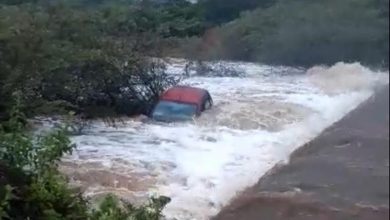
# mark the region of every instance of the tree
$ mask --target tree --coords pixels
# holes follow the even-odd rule
[[[201,4],[204,11],[204,15],[207,21],[213,24],[221,24],[235,19],[239,17],[240,13],[247,10],[252,10],[259,7],[264,8],[268,7],[274,4],[276,0],[217,0],[203,0],[198,3]]]
[[[0,97],[0,107],[6,111],[11,102],[9,98],[14,91],[21,90],[28,104],[26,108],[28,115],[58,113],[68,109],[91,116],[103,116],[107,114],[133,114],[146,113],[153,103],[146,103],[145,99],[154,103],[156,94],[152,93],[144,93],[141,101],[137,90],[129,88],[138,86],[133,80],[140,82],[134,74],[147,76],[151,72],[160,72],[164,70],[163,66],[144,61],[151,57],[159,57],[159,39],[157,14],[152,11],[131,7],[123,9],[111,5],[92,10],[86,10],[61,2],[57,4],[42,5],[38,4],[24,4],[16,6],[5,6],[0,9],[0,66],[1,70]],[[155,75],[161,81],[159,85],[164,85],[168,82],[174,83],[167,74],[163,74],[165,78]],[[162,92],[163,87],[156,90]],[[142,81],[142,86],[148,86]],[[155,80],[149,82],[155,84]]]
[[[226,24],[217,30],[222,47],[218,49],[220,58],[257,61],[270,64],[293,65],[308,66],[318,64],[332,64],[339,61],[352,62],[357,61],[369,65],[388,65],[388,59],[389,45],[387,40],[389,35],[388,24],[388,16],[385,9],[380,6],[387,3],[385,1],[371,0],[322,1],[318,0],[314,1],[305,0],[291,1],[285,0],[265,9],[259,8],[252,12],[245,13],[237,20]]]

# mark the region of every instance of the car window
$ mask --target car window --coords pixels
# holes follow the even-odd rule
[[[153,112],[153,117],[159,117],[159,118],[164,117],[173,118],[171,119],[182,118],[180,119],[190,118],[196,114],[196,105],[183,103],[179,103],[168,101],[160,101],[155,108]]]

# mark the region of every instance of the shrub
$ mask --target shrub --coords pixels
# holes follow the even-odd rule
[[[116,198],[112,196],[107,196],[97,210],[91,210],[89,202],[85,199],[77,189],[73,189],[68,186],[67,180],[58,170],[58,163],[64,154],[71,153],[74,148],[66,134],[67,126],[55,130],[48,134],[41,136],[34,135],[25,130],[24,116],[20,109],[20,101],[16,101],[16,106],[12,111],[11,118],[0,125],[0,219],[25,220],[25,219],[70,220],[87,220],[91,219],[108,220],[123,220],[127,219],[138,220],[156,220],[160,218],[162,210],[169,201],[167,197],[154,198],[146,205],[139,207],[133,207],[132,205],[121,202]]]

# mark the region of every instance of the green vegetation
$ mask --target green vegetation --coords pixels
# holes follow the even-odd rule
[[[151,60],[150,57],[162,57],[162,47],[169,42],[168,38],[191,36],[202,32],[201,22],[197,21],[196,10],[183,0],[163,7],[144,4],[132,4],[120,2],[103,2],[97,5],[90,5],[85,2],[76,5],[73,1],[54,1],[20,2],[7,1],[0,8],[0,112],[9,111],[11,93],[17,90],[22,92],[28,115],[59,113],[70,110],[92,117],[111,114],[128,114],[147,113],[163,89],[177,82],[164,73],[165,69],[161,62]]]
[[[230,21],[235,19],[239,17],[241,12],[251,10],[258,8],[266,8],[272,6],[277,0],[200,0],[199,3],[201,9],[202,7],[202,15],[207,22],[214,25],[217,24],[222,24]]]
[[[202,51],[203,58],[207,54],[209,58],[218,59],[247,60],[273,64],[308,66],[318,64],[332,64],[339,61],[352,62],[357,61],[367,65],[388,66],[389,42],[389,25],[388,0],[345,0],[341,1],[335,0],[324,1],[320,0],[299,0],[293,1],[281,0],[266,8],[259,8],[251,12],[243,13],[239,19],[228,23],[217,29],[202,42],[206,42],[206,52]],[[213,44],[208,45],[209,38],[213,38]]]
[[[102,201],[97,209],[92,209],[89,204],[76,189],[69,188],[67,181],[58,171],[58,163],[62,156],[67,153],[71,153],[75,146],[71,144],[65,133],[66,127],[53,131],[49,134],[41,136],[29,134],[25,129],[24,124],[25,117],[20,110],[20,100],[17,98],[18,102],[12,110],[11,118],[0,125],[0,219],[21,220],[29,219],[72,220],[124,220],[128,219],[137,220],[160,220],[162,208],[171,200],[169,198],[163,197],[151,199],[150,203],[140,207],[135,207],[120,201],[115,197],[109,195]]]
[[[196,5],[183,0],[156,1],[152,0],[137,1],[125,0],[73,0],[69,1],[59,0],[0,0],[0,119],[9,110],[11,94],[17,90],[22,91],[24,101],[28,100],[25,113],[29,116],[39,114],[48,114],[71,110],[89,117],[97,117],[107,115],[148,113],[164,86],[169,86],[177,82],[164,73],[164,65],[155,61],[151,61],[150,57],[185,56],[194,59],[222,59],[252,61],[274,64],[308,66],[318,64],[332,64],[339,61],[353,62],[358,61],[367,65],[388,66],[389,38],[389,23],[388,0],[347,0],[343,1],[299,0],[292,1],[284,0],[200,0]],[[159,73],[165,76],[152,81]],[[145,88],[140,93],[140,87]]]

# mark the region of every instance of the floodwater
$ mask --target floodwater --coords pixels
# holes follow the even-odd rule
[[[296,149],[315,137],[326,128],[343,117],[371,95],[378,85],[388,83],[388,73],[373,72],[357,63],[350,64],[338,63],[331,67],[314,67],[308,70],[258,65],[249,63],[222,63],[239,71],[239,76],[235,77],[212,73],[201,76],[194,74],[180,83],[209,89],[214,101],[214,108],[206,112],[200,118],[190,122],[166,124],[140,120],[139,118],[127,118],[113,127],[96,120],[80,135],[71,137],[78,147],[73,154],[65,157],[62,169],[71,179],[74,184],[82,186],[86,196],[96,197],[107,192],[114,193],[132,202],[139,203],[153,195],[166,195],[172,199],[164,211],[164,215],[169,219],[188,220],[192,219],[201,220],[208,219],[216,213],[242,190],[256,183],[258,179],[278,163],[287,161],[290,154]],[[184,69],[185,61],[173,59],[167,70],[173,74],[180,74]]]

